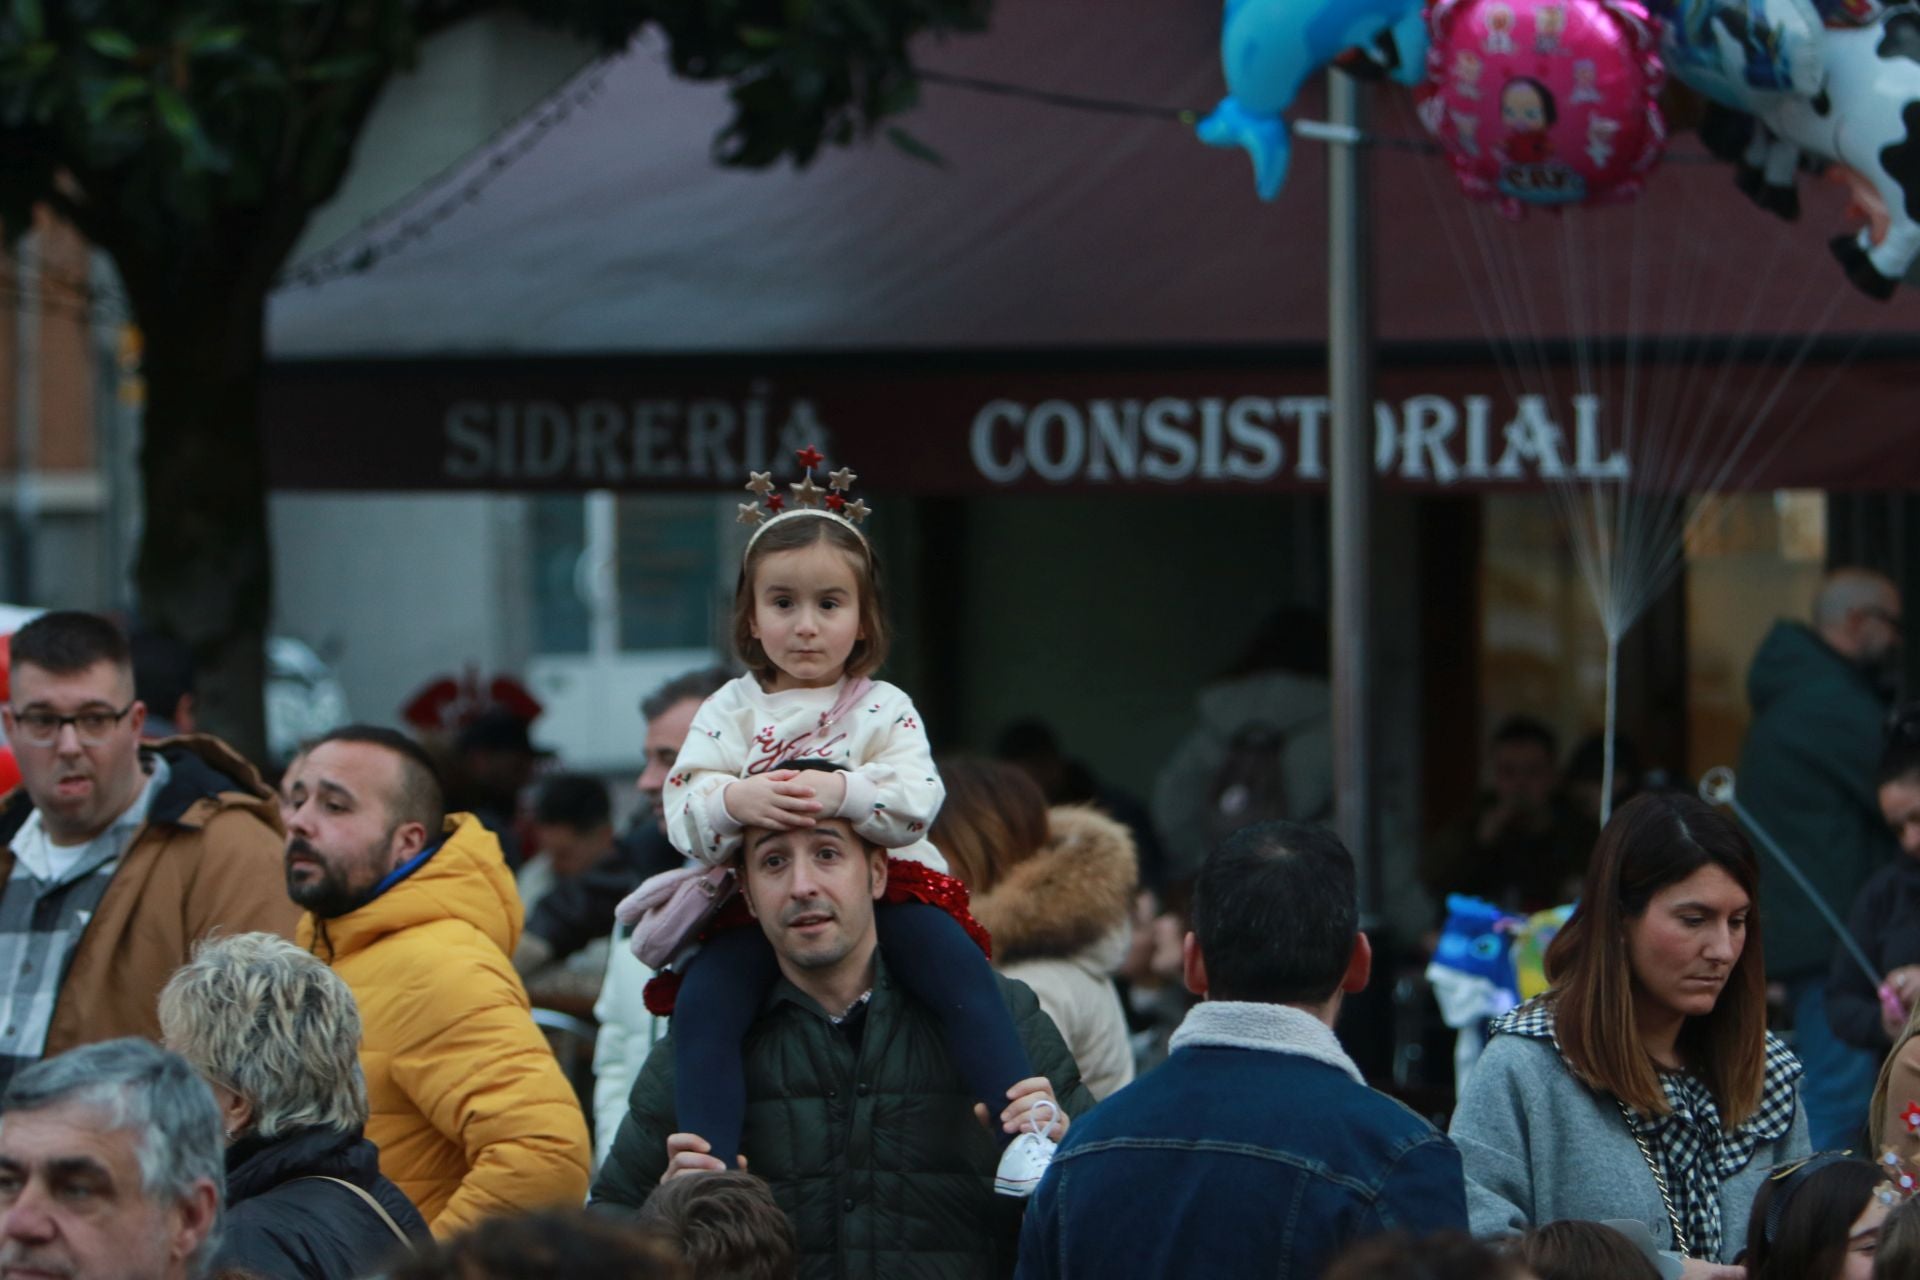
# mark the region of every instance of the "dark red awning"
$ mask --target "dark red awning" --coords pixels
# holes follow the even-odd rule
[[[1245,157],[1205,148],[1172,122],[1080,112],[931,85],[907,125],[946,159],[938,169],[884,145],[828,153],[808,172],[732,173],[713,166],[706,145],[726,114],[719,90],[672,81],[644,47],[604,69],[592,98],[511,164],[512,132],[403,209],[329,251],[336,264],[400,244],[366,271],[283,289],[273,302],[267,414],[275,486],[291,488],[723,487],[789,421],[833,437],[900,489],[952,493],[1006,486],[1312,485],[1326,307],[1324,166],[1319,144],[1301,142],[1290,186],[1273,205],[1256,201]],[[1881,306],[1852,295],[1824,244],[1845,222],[1840,188],[1808,180],[1803,222],[1781,225],[1734,192],[1730,173],[1684,142],[1640,205],[1512,226],[1463,202],[1438,158],[1393,150],[1374,153],[1383,473],[1398,483],[1479,487],[1534,483],[1587,462],[1654,482],[1704,484],[1764,408],[1759,431],[1720,483],[1835,487],[1920,485],[1907,443],[1920,290]],[[953,72],[1100,96],[1204,109],[1218,96],[1217,9],[1113,0],[1102,4],[1000,5],[991,34],[928,47],[925,62]],[[1417,128],[1402,90],[1376,94],[1377,128],[1402,135]],[[480,192],[420,238],[404,231],[470,184]],[[1707,342],[1756,332],[1789,335],[1769,348]],[[1804,365],[1791,366],[1807,332],[1824,336]],[[1607,356],[1607,336],[1656,341]],[[1535,360],[1536,340],[1566,347]]]

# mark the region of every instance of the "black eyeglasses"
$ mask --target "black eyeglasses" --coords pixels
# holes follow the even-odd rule
[[[47,746],[57,743],[62,727],[72,724],[81,743],[95,746],[104,744],[118,724],[127,716],[138,702],[137,698],[118,711],[103,706],[86,708],[72,715],[61,715],[45,708],[10,709],[16,730],[29,744]]]

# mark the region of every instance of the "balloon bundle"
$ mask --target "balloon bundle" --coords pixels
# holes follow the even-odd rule
[[[1203,142],[1250,152],[1260,197],[1272,199],[1286,182],[1293,134],[1285,117],[1309,77],[1331,65],[1370,62],[1416,91],[1420,119],[1449,156],[1461,188],[1517,218],[1528,209],[1624,202],[1638,195],[1663,156],[1669,134],[1660,96],[1669,73],[1714,104],[1703,134],[1713,151],[1736,164],[1736,182],[1761,208],[1790,219],[1798,215],[1797,177],[1807,167],[1829,168],[1851,188],[1870,225],[1830,243],[1849,280],[1866,294],[1884,301],[1920,254],[1920,6],[1856,0],[1228,0],[1221,45],[1228,95],[1196,128]]]

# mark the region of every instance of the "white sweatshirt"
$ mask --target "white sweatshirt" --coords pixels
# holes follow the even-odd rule
[[[830,816],[848,819],[862,837],[898,856],[947,873],[947,864],[925,836],[945,796],[919,716],[907,694],[892,684],[875,680],[864,698],[835,723],[821,727],[845,686],[766,693],[750,674],[733,679],[706,700],[697,713],[664,791],[669,836],[677,849],[712,865],[722,864],[738,850],[742,827],[725,808],[723,796],[729,783],[770,771],[794,758],[821,759],[847,766],[844,803]]]

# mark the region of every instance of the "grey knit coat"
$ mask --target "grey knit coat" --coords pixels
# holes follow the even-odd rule
[[[1462,1155],[1471,1230],[1479,1238],[1509,1235],[1559,1220],[1637,1219],[1645,1222],[1662,1250],[1673,1249],[1673,1235],[1654,1179],[1614,1099],[1583,1084],[1571,1074],[1551,1041],[1512,1034],[1495,1035],[1466,1081],[1449,1132]],[[1809,1153],[1805,1114],[1796,1106],[1791,1126],[1783,1137],[1757,1147],[1747,1166],[1722,1182],[1722,1262],[1730,1262],[1743,1246],[1751,1205],[1772,1166]]]

